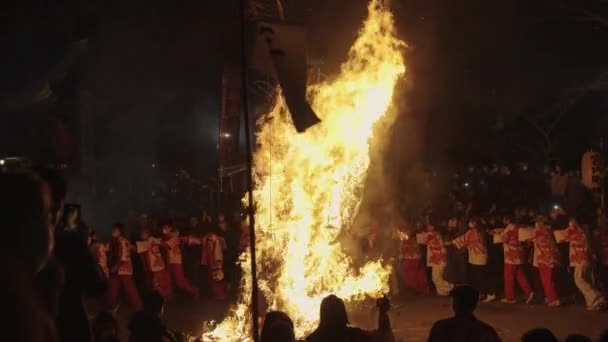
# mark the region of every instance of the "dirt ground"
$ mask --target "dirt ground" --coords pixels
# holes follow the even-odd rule
[[[543,305],[531,305],[519,304],[509,305],[495,302],[488,304],[481,304],[476,313],[477,317],[495,327],[503,341],[518,341],[523,333],[532,328],[543,327],[550,328],[561,340],[571,333],[581,333],[595,340],[604,329],[608,329],[608,312],[588,312],[580,303],[558,308],[549,308]],[[433,297],[412,297],[393,301],[394,308],[390,312],[393,329],[398,341],[425,341],[433,321],[451,316],[451,306],[449,298]],[[175,330],[196,334],[201,334],[203,327],[203,322],[211,320],[221,320],[227,309],[229,303],[219,303],[210,299],[195,302],[179,296],[166,307],[164,318],[167,326]],[[349,307],[350,319],[354,324],[367,329],[374,329],[377,316],[372,302]],[[131,312],[127,307],[119,311],[119,321],[121,334],[126,342],[127,331],[126,326]]]

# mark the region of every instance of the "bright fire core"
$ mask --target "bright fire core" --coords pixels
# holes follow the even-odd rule
[[[363,184],[370,161],[369,148],[373,125],[388,111],[396,82],[405,72],[402,50],[405,44],[396,37],[392,14],[381,6],[380,0],[372,0],[368,8],[368,16],[341,69],[341,73],[332,81],[309,87],[309,96],[312,106],[322,122],[299,135],[294,128],[284,100],[279,94],[272,110],[261,118],[258,125],[257,150],[254,156],[254,198],[256,209],[257,259],[260,294],[271,309],[284,311],[293,319],[298,337],[302,337],[311,332],[318,322],[320,302],[326,295],[335,294],[347,301],[361,300],[367,296],[376,297],[387,291],[390,268],[377,261],[368,263],[360,269],[355,269],[352,260],[335,241],[340,230],[351,224],[357,203],[361,200]],[[238,303],[226,319],[203,336],[205,341],[251,341],[250,316],[251,285],[249,252],[240,257],[243,271],[242,294]]]

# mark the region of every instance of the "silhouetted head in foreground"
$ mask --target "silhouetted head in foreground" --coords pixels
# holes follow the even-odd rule
[[[584,335],[578,334],[572,334],[567,337],[566,336],[565,342],[592,342],[591,338],[588,337]]]
[[[322,300],[320,308],[320,316],[319,329],[325,330],[326,329],[342,329],[346,328],[349,324],[345,305],[343,300],[339,298],[334,295],[330,295]]]
[[[286,313],[279,311],[272,311],[266,314],[262,328],[260,339],[261,342],[291,342],[295,341],[295,336],[293,323]]]
[[[462,286],[458,286],[453,289],[450,294],[452,298],[452,304],[453,310],[455,315],[465,315],[472,314],[476,308],[478,303],[479,297],[479,291],[472,287],[467,285]]]
[[[50,209],[51,197],[47,186],[37,175],[27,173],[0,174],[0,216],[5,229],[3,235],[5,244],[2,252],[17,258],[30,273],[37,272],[45,263],[54,245],[53,232],[50,217]]]
[[[527,331],[529,332],[524,333],[521,339],[522,342],[558,342],[557,338],[549,329],[543,328],[537,328]]]
[[[606,330],[604,330],[600,336],[599,341],[600,342],[608,342],[608,329]]]

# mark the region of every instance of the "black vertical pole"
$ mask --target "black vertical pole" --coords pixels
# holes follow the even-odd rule
[[[251,135],[250,128],[248,101],[247,91],[248,77],[246,33],[246,22],[247,24],[246,4],[247,0],[239,0],[240,6],[241,38],[241,59],[242,103],[246,136],[245,137],[247,161],[247,177],[248,199],[248,206],[250,241],[251,273],[252,282],[251,291],[251,304],[252,332],[254,342],[259,342],[258,305],[258,289],[256,265],[256,253],[255,222],[253,196],[252,161]]]
[[[600,139],[600,150],[601,172],[601,181],[600,185],[601,197],[600,196],[601,204],[602,211],[605,207],[605,182],[606,172],[605,167],[606,169],[605,154],[605,142],[603,137],[601,138]]]

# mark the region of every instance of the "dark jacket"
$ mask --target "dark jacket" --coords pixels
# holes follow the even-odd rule
[[[432,327],[428,340],[430,342],[499,342],[500,340],[495,330],[487,324],[477,319],[474,315],[470,314],[471,315],[458,315],[454,317],[438,321]]]
[[[97,271],[97,266],[80,232],[58,232],[56,238],[55,257],[62,267],[65,275],[65,282],[60,294],[57,321],[57,326],[62,342],[86,342],[91,341],[88,319],[82,301],[83,296],[95,297],[100,298],[104,294],[106,286],[105,279],[102,279]]]

